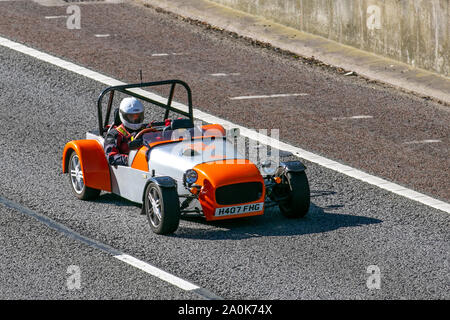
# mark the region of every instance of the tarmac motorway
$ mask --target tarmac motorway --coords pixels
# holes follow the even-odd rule
[[[227,299],[450,299],[449,236],[450,218],[448,214],[306,161],[313,205],[305,219],[287,220],[275,209],[267,210],[264,216],[209,224],[199,218],[183,219],[177,232],[171,236],[153,235],[139,208],[106,192],[93,202],[79,201],[72,195],[67,177],[61,173],[61,154],[66,142],[84,137],[85,132],[98,127],[94,103],[105,85],[15,51],[0,46],[0,131],[2,187],[0,191],[0,299],[198,299],[196,293],[183,290],[120,261],[94,246],[78,241],[30,216],[29,211],[48,218],[93,241],[130,255],[197,285],[215,295]],[[445,201],[449,201],[449,107],[354,77],[346,77],[335,70],[309,64],[206,27],[188,23],[170,15],[130,4],[82,6],[82,26],[80,30],[67,30],[64,19],[44,18],[65,14],[65,7],[45,7],[25,1],[1,2],[0,35],[127,82],[138,81],[140,68],[146,81],[179,78],[192,85],[195,107],[250,128],[279,128],[281,140],[356,167]],[[376,266],[380,272],[380,287],[374,288],[368,284],[370,266]],[[72,265],[77,267],[82,281],[75,289],[70,286]],[[248,96],[307,93],[306,95],[252,99]],[[441,142],[424,144],[408,143],[432,138]]]

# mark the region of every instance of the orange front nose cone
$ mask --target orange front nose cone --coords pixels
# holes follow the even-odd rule
[[[198,178],[197,183],[202,186],[199,197],[206,220],[228,219],[263,214],[263,206],[265,194],[264,180],[256,166],[251,161],[239,159],[238,161],[217,161],[204,163],[196,166],[195,169],[198,173]],[[250,207],[260,209],[248,211]],[[227,214],[219,214],[221,209]]]

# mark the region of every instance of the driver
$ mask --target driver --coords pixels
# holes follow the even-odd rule
[[[147,127],[143,124],[144,118],[144,107],[140,101],[133,97],[127,97],[121,101],[119,109],[119,114],[122,124],[109,130],[106,136],[104,144],[104,148],[107,159],[110,165],[119,165],[128,166],[128,155],[130,150],[139,148],[142,144],[142,138],[134,139],[138,132]]]

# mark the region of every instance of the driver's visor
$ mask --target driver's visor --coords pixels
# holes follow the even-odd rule
[[[143,122],[144,120],[144,114],[143,112],[139,113],[124,113],[121,111],[120,111],[122,116],[126,122],[133,124],[139,124]]]

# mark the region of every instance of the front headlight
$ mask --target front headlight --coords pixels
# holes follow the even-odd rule
[[[275,161],[271,160],[266,160],[261,163],[261,168],[263,172],[267,175],[274,175],[278,167],[278,166]]]
[[[195,183],[197,181],[198,177],[198,175],[196,171],[192,169],[190,169],[186,171],[184,177],[185,182],[187,185],[191,185]]]

